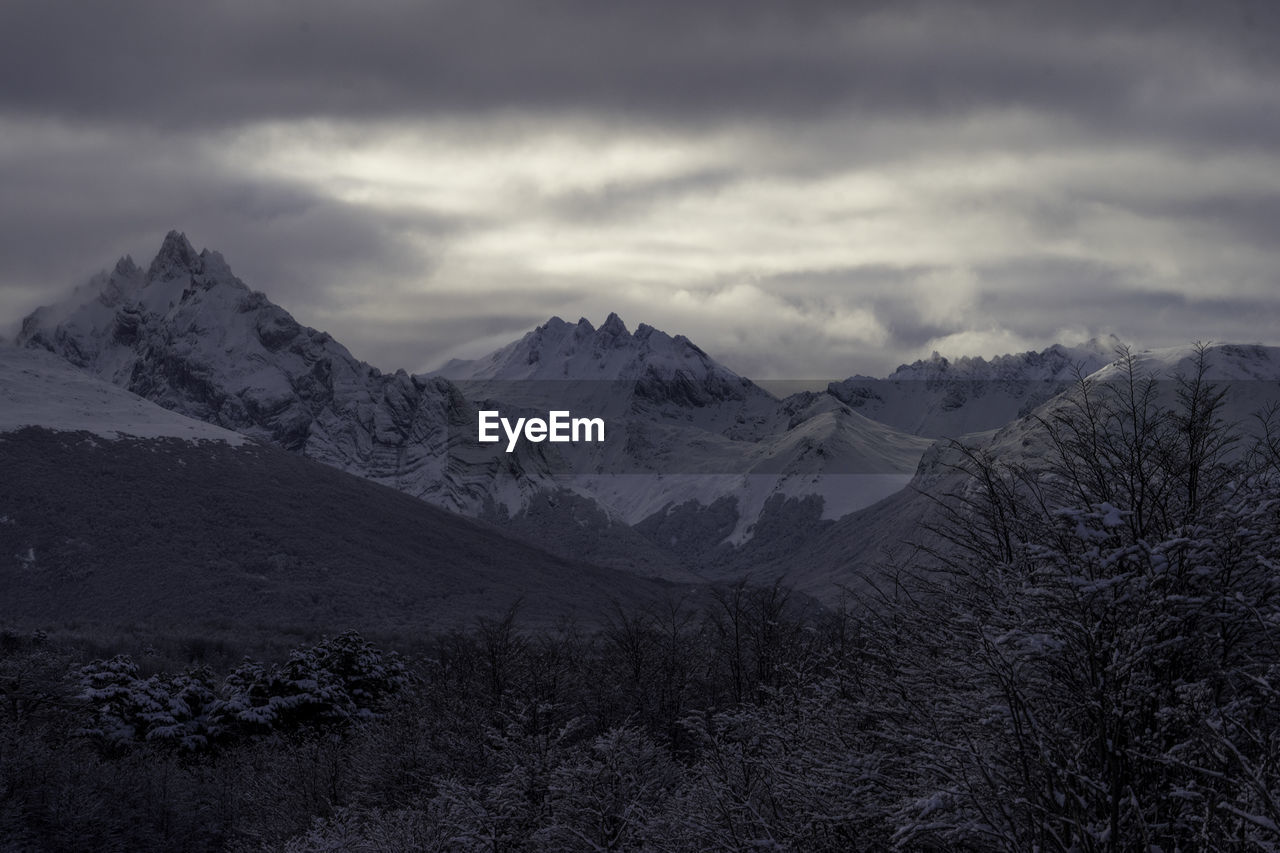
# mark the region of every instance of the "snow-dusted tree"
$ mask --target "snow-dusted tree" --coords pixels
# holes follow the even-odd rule
[[[189,753],[205,749],[221,734],[221,726],[211,715],[215,700],[211,673],[206,668],[198,668],[174,675],[154,675],[144,679],[139,677],[138,668],[131,658],[121,655],[108,660],[96,660],[80,669],[81,698],[88,702],[92,722],[81,731],[109,748],[119,749],[144,741],[167,745]]]
[[[296,731],[302,728],[332,728],[354,720],[374,718],[386,697],[404,687],[408,674],[398,656],[381,652],[352,631],[293,652],[285,664],[272,667],[248,660],[227,676],[216,692],[211,671],[201,666],[178,674],[159,674],[140,679],[137,665],[127,656],[94,661],[80,669],[81,698],[87,702],[92,720],[82,731],[106,746],[119,748],[143,741],[172,746],[188,751],[203,750],[224,737]]]
[[[263,663],[246,658],[241,664],[225,677],[219,691],[220,697],[211,710],[212,716],[223,729],[235,735],[251,735],[269,732],[277,721],[276,711],[271,702],[271,682],[267,668]]]
[[[440,780],[438,797],[434,806],[440,812],[451,849],[471,851],[502,851],[528,849],[534,834],[547,824],[549,812],[548,795],[554,771],[573,754],[574,744],[581,736],[582,722],[576,718],[562,724],[550,706],[530,706],[509,715],[503,727],[488,729],[484,752],[484,767],[470,769],[469,778],[448,778]]]
[[[145,724],[141,718],[141,711],[151,706],[153,698],[140,689],[137,664],[128,656],[118,655],[108,660],[94,660],[80,669],[81,698],[89,703],[92,721],[81,732],[109,747],[120,747],[141,739],[145,734]]]
[[[25,726],[55,712],[57,708],[66,704],[77,687],[68,683],[65,676],[70,664],[66,656],[48,648],[38,631],[28,648],[0,651],[0,724],[6,723]]]
[[[223,729],[210,714],[216,700],[212,673],[206,667],[199,667],[171,676],[152,676],[143,686],[152,703],[141,715],[146,727],[145,740],[173,745],[184,751],[193,752],[206,749],[222,735]]]
[[[1202,349],[1193,376],[1180,380],[1173,404],[1164,404],[1154,379],[1139,374],[1134,359],[1126,357],[1120,383],[1098,387],[1083,382],[1074,396],[1037,425],[1048,440],[1047,465],[1018,468],[961,448],[971,488],[959,502],[943,505],[949,517],[938,531],[950,547],[933,552],[945,569],[915,576],[899,590],[894,625],[893,686],[903,698],[894,711],[902,723],[883,734],[918,770],[916,795],[902,799],[897,842],[909,847],[1081,850],[1273,848],[1279,842],[1274,694],[1280,605],[1280,497],[1274,478],[1250,469],[1233,449],[1239,436],[1221,417],[1223,393],[1204,380],[1206,352]]]
[[[283,845],[283,853],[383,853],[387,851],[414,851],[418,853],[449,853],[454,849],[442,838],[435,815],[415,810],[354,809],[343,807],[334,810],[333,814],[323,818],[315,818],[309,828]]]
[[[301,727],[330,727],[358,719],[372,718],[385,698],[403,687],[407,678],[404,665],[394,653],[383,653],[352,630],[333,638],[327,638],[312,646],[294,650],[284,664],[270,668],[249,660],[228,676],[223,685],[223,698],[214,710],[221,724],[252,734],[270,730],[293,731]]]
[[[571,851],[611,851],[644,849],[653,842],[658,817],[665,811],[679,778],[676,767],[663,749],[641,729],[623,725],[596,737],[589,746],[578,750],[552,771],[547,794],[549,813],[545,824],[532,839],[541,849]]]
[[[885,849],[891,833],[888,818],[892,814],[896,758],[885,751],[867,712],[869,697],[839,678],[808,679],[792,688],[772,692],[760,702],[743,705],[687,722],[700,741],[697,757],[664,820],[687,848],[734,850],[781,849],[815,851],[864,851]]]

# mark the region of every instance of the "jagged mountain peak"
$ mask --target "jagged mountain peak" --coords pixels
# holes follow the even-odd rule
[[[139,362],[154,359],[161,353],[181,352],[183,361],[194,359],[209,362],[203,372],[262,373],[265,355],[292,341],[297,355],[307,362],[328,354],[354,363],[347,352],[324,334],[301,326],[286,312],[236,278],[222,254],[207,249],[197,252],[183,231],[170,231],[144,273],[129,255],[121,258],[110,272],[101,272],[59,304],[40,308],[25,319],[18,343],[50,350],[114,382],[131,385],[140,380]]]
[[[127,277],[136,277],[142,272],[130,254],[126,254],[119,259],[114,267],[113,272],[116,276]]]
[[[168,233],[146,273],[146,286],[153,287],[173,280],[198,285],[205,289],[217,286],[226,286],[239,290],[248,290],[247,286],[236,277],[221,253],[206,248],[197,252],[184,233],[175,230]]]
[[[1090,374],[1115,360],[1119,341],[1113,337],[1095,339],[1073,346],[1055,344],[1042,350],[1000,355],[987,359],[980,356],[946,357],[934,350],[929,359],[901,365],[885,379],[856,376],[828,385],[828,393],[867,416],[914,434],[935,437],[954,436],[996,428],[1015,418],[1057,393],[1081,376]]]
[[[184,233],[172,229],[166,236],[147,273],[148,281],[171,279],[183,274],[195,274],[200,272],[203,265],[200,257]]]
[[[110,271],[101,271],[59,303],[37,309],[24,320],[18,343],[57,352],[78,366],[90,368],[111,381],[122,381],[121,371],[132,370],[139,343],[151,333],[164,332],[167,345],[184,338],[194,349],[220,347],[228,361],[249,353],[244,346],[252,337],[241,327],[259,325],[266,315],[266,325],[301,327],[282,310],[238,279],[220,253],[206,249],[197,253],[184,232],[170,230],[144,273],[130,255],[121,257]]]
[[[744,381],[735,373],[715,361],[683,335],[672,336],[646,323],[640,323],[632,334],[618,313],[610,313],[604,323],[597,328],[584,318],[571,325],[556,315],[510,344],[486,356],[471,360],[452,360],[434,373],[455,380],[610,380],[652,377],[667,379],[680,374],[699,381],[712,377],[735,382]]]
[[[201,272],[207,276],[239,282],[232,273],[229,265],[220,252],[206,248],[201,251],[199,257],[201,264]]]
[[[617,313],[611,312],[608,316],[605,322],[598,331],[614,337],[629,336],[629,333],[624,323]]]
[[[1096,337],[1072,347],[1056,343],[1043,349],[994,356],[989,359],[979,356],[964,356],[949,358],[934,350],[929,359],[901,365],[886,378],[890,381],[913,380],[1009,380],[1032,381],[1066,380],[1073,378],[1079,367],[1086,375],[1114,360],[1116,349],[1122,345],[1118,338],[1111,336],[1106,338]]]

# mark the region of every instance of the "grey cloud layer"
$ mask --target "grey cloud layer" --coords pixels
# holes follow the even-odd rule
[[[600,319],[611,310],[688,335],[739,370],[775,376],[833,375],[884,370],[931,347],[973,348],[979,355],[1067,335],[1111,332],[1152,345],[1206,337],[1264,339],[1277,318],[1280,249],[1280,5],[1268,2],[1188,3],[734,2],[348,3],[75,3],[51,0],[3,4],[0,17],[0,314],[13,317],[126,251],[145,255],[172,226],[225,253],[241,277],[381,366],[419,369],[517,334],[552,313]]]
[[[799,116],[835,107],[927,113],[992,105],[1060,109],[1109,121],[1208,72],[1229,70],[1268,76],[1275,71],[1280,14],[1273,3],[1033,3],[701,2],[598,3],[589,1],[506,4],[455,0],[369,4],[212,2],[178,7],[154,1],[99,4],[45,0],[7,3],[0,17],[3,105],[14,111],[208,125],[287,116],[416,115],[430,110],[581,109],[684,118],[731,115]],[[1259,115],[1241,128],[1249,138],[1277,123]],[[1162,113],[1173,123],[1179,110]]]

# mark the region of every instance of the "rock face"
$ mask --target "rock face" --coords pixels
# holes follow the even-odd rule
[[[173,411],[230,429],[395,488],[443,507],[474,515],[517,510],[541,482],[538,453],[529,451],[500,460],[469,446],[464,437],[475,429],[476,411],[448,380],[383,372],[359,360],[327,334],[299,324],[284,310],[234,276],[220,254],[206,250],[197,253],[184,234],[170,231],[154,261],[145,272],[126,256],[111,271],[98,275],[62,305],[39,309],[24,321],[18,344],[50,350],[86,370]]]

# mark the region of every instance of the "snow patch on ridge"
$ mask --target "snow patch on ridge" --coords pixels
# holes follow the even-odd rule
[[[171,412],[114,385],[87,375],[51,353],[40,350],[0,347],[0,432],[9,432],[31,426],[61,431],[86,431],[107,439],[126,437],[147,438],[174,437],[191,441],[216,440],[238,447],[247,439],[241,434]]]

